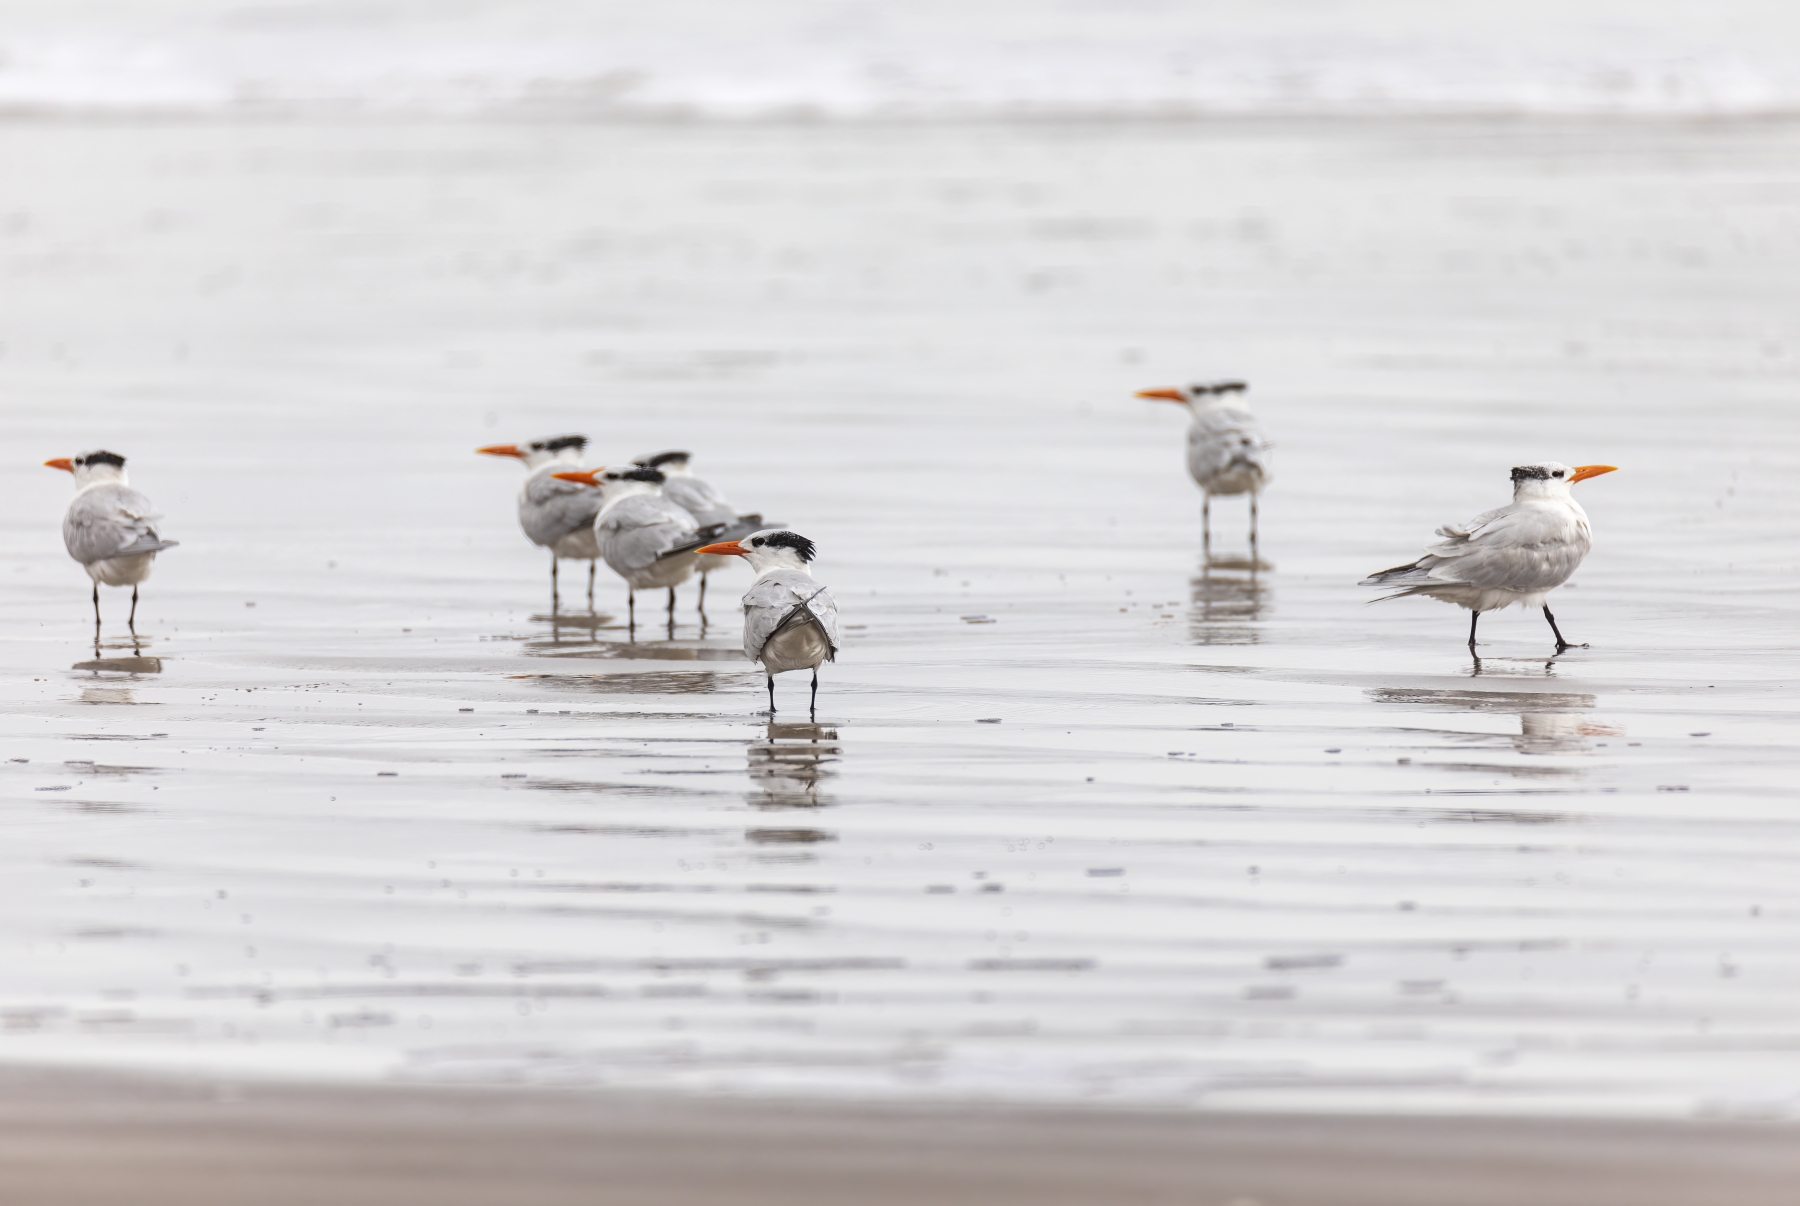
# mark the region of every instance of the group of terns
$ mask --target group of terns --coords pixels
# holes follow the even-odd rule
[[[699,575],[699,612],[703,626],[707,576],[743,557],[756,576],[743,601],[745,654],[765,668],[771,713],[775,712],[774,675],[794,670],[812,669],[812,709],[816,712],[819,664],[835,659],[839,644],[837,607],[828,590],[814,582],[810,568],[817,551],[813,541],[785,528],[765,528],[760,513],[740,514],[718,489],[691,472],[691,452],[673,450],[647,455],[621,466],[583,467],[587,437],[573,434],[478,448],[477,453],[518,459],[528,472],[518,500],[519,522],[529,540],[551,552],[553,614],[557,606],[557,567],[560,560],[589,561],[588,602],[593,607],[595,564],[602,561],[627,583],[628,629],[635,632],[635,595],[638,590],[666,589],[670,634],[675,630],[676,587]]]
[[[562,560],[588,561],[588,603],[593,607],[595,566],[602,561],[627,583],[629,625],[635,631],[635,595],[638,590],[667,589],[670,632],[675,624],[676,587],[697,575],[702,623],[708,575],[742,557],[756,576],[743,598],[745,653],[764,668],[773,713],[775,674],[810,668],[815,710],[820,663],[834,660],[839,648],[838,609],[828,590],[813,579],[814,542],[786,528],[764,527],[761,514],[738,512],[718,489],[691,473],[691,453],[671,449],[621,465],[589,468],[582,463],[587,437],[572,434],[479,448],[478,453],[518,459],[528,472],[518,500],[518,520],[528,539],[551,553],[553,611],[558,605],[558,565]],[[1380,600],[1425,595],[1471,611],[1468,645],[1473,654],[1480,614],[1514,605],[1542,610],[1561,653],[1574,646],[1564,638],[1547,603],[1548,593],[1568,580],[1591,549],[1590,520],[1570,491],[1575,483],[1616,470],[1611,465],[1546,462],[1512,468],[1513,501],[1462,524],[1445,524],[1419,559],[1372,575],[1360,584],[1389,590]],[[157,554],[179,544],[162,536],[151,500],[128,485],[125,457],[103,449],[44,462],[73,476],[76,494],[63,520],[64,546],[92,579],[96,645],[100,636],[99,585],[132,587],[128,626],[134,637],[139,585],[150,576]],[[1212,498],[1249,495],[1251,555],[1258,542],[1258,497],[1270,480],[1269,443],[1245,399],[1246,383],[1229,381],[1140,391],[1138,397],[1183,404],[1193,417],[1187,436],[1187,468],[1203,494],[1203,537],[1209,549]]]
[[[1570,492],[1574,483],[1617,470],[1615,466],[1596,464],[1576,466],[1545,462],[1512,468],[1513,502],[1460,524],[1446,524],[1435,530],[1439,539],[1412,562],[1375,573],[1358,584],[1391,590],[1375,602],[1421,594],[1460,606],[1472,612],[1467,646],[1474,655],[1479,615],[1513,605],[1541,609],[1554,635],[1557,655],[1575,646],[1562,635],[1546,600],[1549,592],[1569,580],[1592,547],[1589,517]],[[1251,554],[1255,557],[1258,538],[1258,496],[1269,480],[1269,443],[1244,397],[1248,386],[1239,380],[1139,391],[1137,397],[1184,404],[1192,416],[1187,438],[1187,468],[1203,494],[1203,545],[1210,551],[1211,498],[1249,494]]]

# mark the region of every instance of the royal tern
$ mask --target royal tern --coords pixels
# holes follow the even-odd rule
[[[635,630],[635,590],[667,588],[669,625],[674,628],[675,587],[693,575],[698,547],[718,532],[716,525],[703,530],[690,513],[662,495],[664,475],[657,469],[629,465],[620,467],[554,472],[557,479],[595,488],[601,502],[592,526],[598,554],[628,585],[629,625]]]
[[[775,713],[774,675],[797,669],[812,669],[811,712],[815,715],[819,663],[835,659],[839,646],[837,606],[826,588],[813,580],[810,565],[817,551],[813,541],[786,529],[764,529],[742,539],[705,545],[699,550],[703,555],[744,556],[757,576],[742,600],[745,614],[744,651],[752,661],[761,661],[766,672],[771,714]]]
[[[1213,496],[1249,495],[1250,543],[1254,551],[1258,536],[1258,496],[1269,479],[1268,452],[1270,445],[1242,397],[1248,385],[1240,380],[1138,391],[1137,397],[1180,403],[1188,408],[1192,417],[1187,439],[1187,461],[1190,474],[1203,491],[1203,542],[1210,547],[1210,504]]]
[[[541,438],[522,445],[503,444],[480,447],[477,453],[519,459],[529,472],[517,502],[520,525],[532,543],[551,550],[553,613],[559,607],[558,566],[559,559],[584,560],[589,563],[588,602],[592,611],[596,559],[600,556],[595,544],[593,524],[601,502],[594,491],[554,478],[556,470],[581,468],[587,437],[577,434]]]
[[[1514,486],[1513,503],[1484,513],[1463,524],[1440,526],[1435,533],[1442,538],[1414,562],[1376,573],[1360,583],[1394,589],[1381,600],[1413,595],[1427,595],[1472,610],[1468,646],[1474,650],[1479,614],[1508,606],[1541,607],[1556,639],[1558,654],[1573,646],[1564,639],[1546,602],[1547,592],[1567,581],[1592,547],[1589,518],[1570,493],[1573,483],[1616,470],[1610,465],[1569,466],[1548,462],[1513,468],[1511,475]]]
[[[690,468],[691,452],[670,450],[635,458],[633,463],[643,467],[656,469],[664,474],[663,496],[691,513],[702,526],[724,524],[724,535],[735,537],[748,534],[762,527],[761,514],[738,514],[733,506],[715,486],[693,474]],[[733,562],[727,558],[708,555],[697,558],[696,571],[700,576],[698,608],[703,617],[708,574]]]
[[[53,458],[43,464],[72,473],[77,492],[63,520],[63,534],[68,554],[83,566],[92,580],[97,643],[100,631],[99,584],[133,587],[128,626],[135,638],[135,610],[138,600],[138,585],[149,576],[157,553],[180,543],[162,538],[157,531],[158,516],[147,496],[128,487],[124,456],[98,449],[70,458]]]

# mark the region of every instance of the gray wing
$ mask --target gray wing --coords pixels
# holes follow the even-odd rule
[[[1462,525],[1446,525],[1436,530],[1440,540],[1426,548],[1425,555],[1412,564],[1384,571],[1365,580],[1364,584],[1398,587],[1400,594],[1420,593],[1434,584],[1457,584],[1486,589],[1498,588],[1524,592],[1548,590],[1568,580],[1592,546],[1586,521],[1568,509],[1537,506],[1506,507],[1491,510]]]
[[[158,552],[180,543],[162,538],[157,529],[160,518],[149,499],[138,491],[119,485],[101,485],[77,495],[65,516],[63,527],[66,548],[73,559],[84,565],[116,557]]]
[[[1248,411],[1230,407],[1212,407],[1198,412],[1190,429],[1188,453],[1190,471],[1197,481],[1209,481],[1234,469],[1254,468],[1267,477],[1269,443],[1255,417]]]
[[[623,499],[602,514],[596,525],[596,536],[603,557],[612,568],[621,573],[644,568],[665,555],[677,555],[697,547],[698,525],[690,513],[655,495],[635,495]]]
[[[735,509],[714,486],[699,478],[688,476],[670,478],[663,483],[664,496],[693,515],[700,524],[729,524],[737,518]]]
[[[742,598],[746,617],[744,644],[745,653],[753,661],[759,657],[764,646],[775,634],[794,624],[810,622],[818,624],[830,647],[832,661],[840,646],[837,606],[828,591],[808,575],[796,570],[779,570],[758,578]]]
[[[602,506],[602,494],[599,489],[556,478],[551,473],[541,473],[528,478],[519,498],[519,516],[521,527],[534,544],[547,547],[576,531],[592,525]]]

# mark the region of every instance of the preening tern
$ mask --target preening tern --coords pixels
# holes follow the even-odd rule
[[[1269,480],[1269,444],[1243,397],[1248,385],[1240,380],[1215,383],[1138,391],[1137,397],[1180,403],[1187,406],[1193,418],[1187,436],[1187,463],[1191,475],[1203,492],[1203,542],[1210,547],[1210,506],[1213,496],[1249,495],[1250,539],[1253,552],[1258,540],[1258,496]]]
[[[584,560],[589,563],[588,602],[592,611],[596,559],[598,555],[592,526],[601,502],[595,491],[554,478],[556,470],[581,468],[587,438],[579,433],[541,438],[524,444],[497,444],[476,449],[479,454],[516,458],[525,464],[528,474],[517,503],[520,525],[531,542],[552,552],[553,612],[559,607],[558,564],[559,559]]]
[[[698,551],[704,555],[743,556],[758,576],[742,599],[745,615],[744,650],[751,660],[761,662],[766,671],[771,715],[775,712],[774,675],[793,670],[812,669],[811,713],[816,715],[819,663],[834,660],[839,647],[838,609],[827,589],[813,580],[810,567],[817,551],[813,541],[787,529],[764,529],[742,539],[705,545]]]
[[[1414,562],[1379,572],[1360,583],[1393,589],[1382,600],[1424,594],[1472,611],[1468,644],[1473,654],[1479,614],[1509,606],[1541,607],[1555,637],[1558,654],[1573,646],[1562,635],[1546,602],[1548,592],[1568,580],[1591,548],[1589,517],[1570,494],[1573,483],[1616,470],[1610,465],[1567,466],[1553,461],[1513,468],[1514,501],[1480,515],[1461,525],[1444,525],[1435,532],[1442,540],[1426,547],[1425,554]]]
[[[43,464],[72,473],[77,492],[63,520],[63,534],[68,554],[82,565],[92,580],[97,644],[100,632],[99,584],[133,587],[128,626],[134,637],[138,586],[150,575],[156,554],[180,543],[161,538],[156,525],[160,518],[147,496],[127,486],[126,458],[110,451],[95,450],[69,458],[53,458]]]

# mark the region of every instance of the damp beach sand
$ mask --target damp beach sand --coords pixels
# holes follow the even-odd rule
[[[180,1135],[205,1149],[216,1085],[237,1092],[272,1165],[349,1157],[402,1099],[426,1118],[539,1153],[560,1127],[706,1134],[728,1151],[843,1127],[842,1152],[954,1151],[975,1184],[1022,1152],[1093,1144],[1114,1167],[1186,1168],[1210,1142],[1259,1167],[1374,1150],[1421,1176],[1593,1164],[1593,1183],[1639,1187],[1542,1201],[1758,1201],[1800,1109],[1795,510],[1800,340],[1787,316],[1799,256],[1800,124],[1470,119],[916,124],[16,120],[0,125],[0,1058],[7,1113],[46,1135]],[[847,642],[811,724],[802,681],[778,683],[781,714],[736,648],[740,575],[715,578],[712,627],[622,628],[623,593],[602,571],[598,613],[547,613],[547,566],[515,529],[516,473],[473,449],[582,429],[592,463],[692,446],[698,469],[740,504],[812,536]],[[1425,600],[1366,607],[1356,580],[1507,496],[1507,467],[1553,457],[1623,470],[1579,487],[1597,547],[1555,610],[1579,648],[1553,660],[1540,616],[1484,619],[1480,661],[1463,648],[1466,617]],[[106,646],[91,646],[86,583],[56,534],[68,479],[44,458],[108,447],[182,540],[144,586],[136,648],[105,595]],[[1131,397],[1144,387],[1240,375],[1278,446],[1257,559],[1231,502],[1201,550],[1177,415]],[[1521,1201],[1221,1183],[1163,1201]]]

